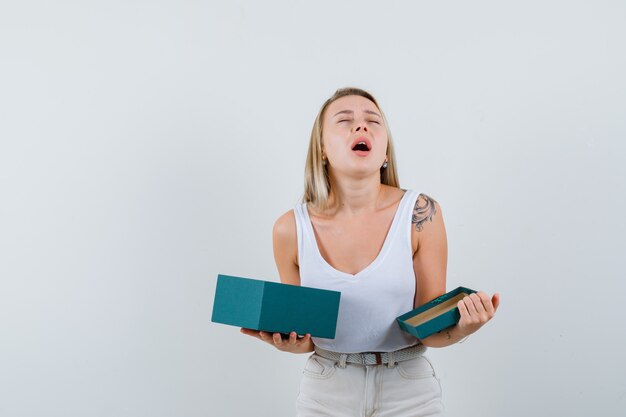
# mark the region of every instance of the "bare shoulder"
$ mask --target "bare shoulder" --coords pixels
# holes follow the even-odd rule
[[[385,193],[387,196],[386,201],[386,205],[390,207],[397,205],[403,197],[406,192],[407,191],[398,187],[393,187],[382,183],[382,187],[385,189]]]
[[[413,209],[412,222],[416,231],[421,232],[424,228],[427,222],[432,222],[434,217],[439,213],[441,213],[441,208],[439,204],[435,199],[424,193],[420,193],[417,198]]]
[[[295,214],[293,208],[280,216],[273,225],[273,236],[274,246],[278,245],[282,251],[286,251],[290,254],[294,254],[297,258],[297,235]],[[294,259],[297,264],[297,259]]]
[[[277,234],[281,237],[287,237],[293,235],[294,238],[296,238],[296,231],[295,214],[293,208],[283,214],[278,218],[274,224],[273,231],[275,235]]]
[[[293,209],[288,211],[279,217],[274,224],[272,233],[274,256],[277,268],[282,282],[295,285],[300,285],[298,262],[298,254],[297,235],[295,214]]]
[[[412,232],[413,254],[418,250],[420,243],[426,239],[435,240],[445,239],[445,229],[442,211],[440,204],[432,197],[424,193],[420,193],[417,198],[414,206],[412,216]]]

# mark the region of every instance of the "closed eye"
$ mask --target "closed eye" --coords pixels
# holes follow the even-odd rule
[[[381,123],[377,121],[373,120],[371,120],[367,122],[375,123],[380,125]],[[348,122],[351,120],[340,120],[336,123]]]

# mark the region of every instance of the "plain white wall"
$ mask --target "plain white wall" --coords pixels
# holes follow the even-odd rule
[[[2,2],[0,14],[0,416],[292,416],[305,355],[284,354],[239,333],[237,328],[210,323],[216,275],[222,273],[278,281],[270,243],[273,221],[300,200],[307,143],[316,111],[337,87],[355,86],[371,90],[388,116],[397,149],[401,185],[433,196],[442,206],[449,239],[448,289],[461,285],[502,294],[502,305],[495,319],[463,344],[428,352],[442,380],[448,416],[619,416],[626,407],[624,293],[626,118],[626,5],[620,1],[426,1],[361,2],[211,1]]]

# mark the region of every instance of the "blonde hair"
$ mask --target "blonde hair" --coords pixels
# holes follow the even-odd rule
[[[400,186],[396,166],[392,137],[386,117],[374,97],[366,91],[358,88],[348,87],[339,89],[322,105],[315,120],[311,134],[305,168],[305,180],[303,202],[310,203],[314,208],[322,210],[329,207],[330,183],[328,171],[322,160],[322,145],[323,119],[325,111],[330,104],[341,97],[352,95],[362,96],[374,103],[380,112],[384,123],[388,138],[386,154],[387,158],[387,168],[380,168],[380,183],[399,188]]]

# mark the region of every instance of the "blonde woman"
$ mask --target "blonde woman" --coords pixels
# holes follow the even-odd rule
[[[499,294],[473,293],[457,303],[462,317],[457,325],[421,340],[401,331],[394,318],[446,293],[447,239],[440,205],[426,194],[400,188],[396,169],[392,139],[385,116],[374,97],[366,91],[355,88],[338,89],[322,106],[313,125],[305,170],[305,186],[303,202],[277,219],[273,229],[274,256],[282,283],[341,291],[341,300],[335,339],[300,337],[293,332],[284,340],[281,335],[242,329],[243,333],[256,337],[282,351],[296,353],[312,352],[305,366],[296,405],[298,416],[365,416],[390,417],[443,415],[440,384],[433,367],[424,354],[427,347],[444,347],[455,343],[475,332],[493,317],[499,303]]]

